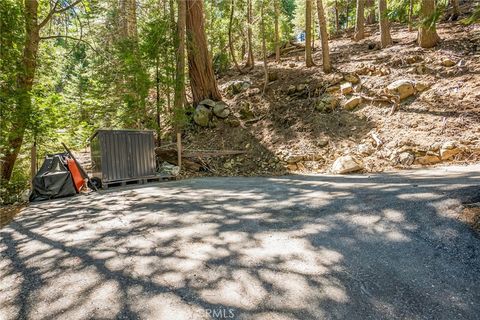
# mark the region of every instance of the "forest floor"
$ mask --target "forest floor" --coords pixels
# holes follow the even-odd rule
[[[404,26],[394,25],[392,31],[394,46],[379,51],[377,43],[379,36],[376,26],[367,27],[367,38],[354,43],[351,33],[330,41],[331,56],[335,71],[327,75],[322,72],[320,44],[315,44],[314,60],[318,64],[310,69],[305,67],[303,50],[296,50],[283,56],[279,64],[270,58],[268,66],[270,82],[263,95],[264,77],[263,64],[258,60],[253,70],[243,73],[233,70],[220,75],[219,83],[225,100],[233,112],[226,120],[218,122],[214,128],[195,127],[185,134],[184,145],[187,150],[245,150],[245,154],[204,159],[211,170],[201,175],[275,175],[289,172],[310,173],[331,172],[333,162],[341,156],[350,155],[359,163],[363,172],[378,172],[450,163],[477,163],[480,159],[480,25],[468,26],[449,22],[438,25],[438,32],[442,41],[435,49],[421,49],[415,42],[417,34]],[[378,101],[388,99],[385,91],[388,85],[397,80],[408,80],[415,84],[416,93],[398,103]],[[362,97],[362,102],[356,108],[345,108],[346,101],[354,96]],[[232,84],[239,81],[249,84],[249,88],[235,94],[232,93]],[[352,81],[353,92],[347,95],[341,94],[340,85]],[[324,101],[338,101],[338,106],[329,110],[324,105]]]

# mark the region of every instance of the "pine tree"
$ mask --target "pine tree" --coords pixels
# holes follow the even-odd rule
[[[365,0],[357,0],[356,21],[355,32],[354,39],[357,41],[364,39],[364,32],[365,18],[364,14]]]
[[[423,48],[431,48],[437,45],[440,39],[436,31],[435,10],[435,4],[434,0],[422,0],[420,13],[422,21],[421,22],[418,33],[418,44]]]
[[[305,41],[305,61],[306,67],[311,67],[314,65],[312,55],[312,25],[311,21],[312,11],[312,0],[304,0],[306,1],[305,12],[305,34],[306,32]]]
[[[203,0],[187,0],[186,17],[187,45],[189,72],[189,76],[193,99],[193,103],[197,104],[201,101],[208,98],[217,101],[221,100],[221,95],[218,89],[214,73],[211,59],[208,51],[204,17]]]
[[[328,32],[324,9],[322,0],[317,0],[317,11],[319,23],[320,34],[322,50],[323,70],[326,74],[332,71],[332,66],[330,60],[329,48],[328,37]]]
[[[385,48],[393,44],[393,42],[390,33],[390,22],[388,21],[387,12],[387,5],[386,0],[378,0],[379,15],[380,19],[379,21],[381,38],[381,48]]]

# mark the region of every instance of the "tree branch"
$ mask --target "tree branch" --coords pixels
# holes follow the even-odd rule
[[[54,14],[62,13],[72,8],[76,5],[82,1],[83,0],[77,0],[70,4],[65,7],[58,9],[57,8],[60,0],[57,0],[43,21],[38,25],[39,29],[40,29],[44,26],[50,21]]]
[[[57,10],[54,10],[54,14],[59,13],[65,12],[66,11],[72,8],[76,5],[82,1],[83,0],[78,0],[76,1],[75,1],[69,5],[65,7],[63,7]]]
[[[60,38],[69,39],[85,43],[86,44],[94,51],[97,53],[99,53],[96,48],[94,48],[92,44],[87,41],[86,41],[81,38],[77,38],[72,36],[66,35],[50,35],[48,36],[43,36],[39,38],[42,40],[55,39]]]

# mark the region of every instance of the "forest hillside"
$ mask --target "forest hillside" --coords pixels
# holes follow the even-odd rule
[[[182,176],[211,175],[276,175],[290,173],[330,173],[375,172],[450,163],[476,163],[480,158],[480,1],[448,0],[167,0],[90,0],[24,1],[7,0],[0,3],[0,166],[0,203],[18,202],[29,186],[29,181],[44,155],[62,151],[64,141],[89,169],[89,138],[99,128],[149,129],[155,131],[159,169],[167,162],[176,166],[177,137],[181,137],[183,157]]]

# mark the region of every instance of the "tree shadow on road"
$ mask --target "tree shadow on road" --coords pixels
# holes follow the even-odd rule
[[[467,226],[455,219],[461,204],[477,194],[480,172],[460,173],[457,178],[419,174],[414,178],[400,174],[386,174],[375,176],[297,176],[270,178],[216,178],[187,180],[43,203],[31,207],[0,233],[0,313],[5,319],[54,318],[189,319],[218,318],[267,319],[372,318],[457,318],[474,319],[479,314],[480,238]]]

